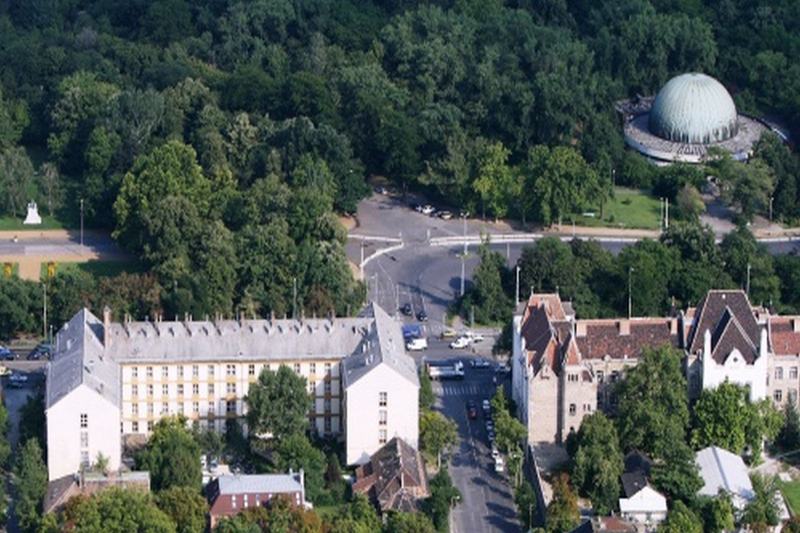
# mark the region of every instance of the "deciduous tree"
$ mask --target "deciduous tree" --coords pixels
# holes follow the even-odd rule
[[[187,487],[191,489],[199,490],[202,476],[200,458],[200,449],[191,432],[186,426],[186,419],[182,417],[165,417],[157,422],[145,448],[135,455],[137,469],[150,471],[152,487],[156,492],[174,487]]]
[[[591,499],[594,509],[601,515],[609,514],[616,507],[620,490],[619,479],[623,472],[623,457],[619,447],[619,441],[616,429],[611,421],[602,412],[598,411],[584,418],[577,435],[577,450],[573,459],[572,480],[579,491]]]
[[[208,511],[208,504],[205,498],[193,488],[182,486],[173,486],[162,491],[156,495],[155,500],[159,509],[171,518],[176,527],[176,533],[203,533],[206,528],[206,515]]]
[[[436,457],[437,467],[441,467],[441,454],[457,443],[458,438],[457,427],[453,421],[436,411],[422,411],[420,415],[420,449],[430,457]]]
[[[246,399],[248,410],[247,418],[250,432],[255,435],[264,435],[269,434],[274,438],[280,440],[293,435],[302,435],[308,426],[308,412],[311,406],[311,399],[307,391],[305,378],[296,374],[287,365],[281,365],[276,372],[265,368],[259,376],[256,382],[250,385]]]
[[[38,528],[42,514],[42,503],[46,492],[48,479],[46,466],[43,459],[43,453],[35,439],[30,439],[23,444],[17,456],[15,468],[15,484],[17,496],[15,507],[15,513],[21,530],[27,532],[34,532]]]

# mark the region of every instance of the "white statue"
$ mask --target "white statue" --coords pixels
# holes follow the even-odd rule
[[[41,217],[38,213],[37,205],[34,201],[30,201],[27,206],[27,215],[23,223],[23,224],[28,225],[38,225],[42,223]]]

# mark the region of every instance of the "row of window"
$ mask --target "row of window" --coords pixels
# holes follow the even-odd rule
[[[789,402],[796,405],[797,403],[797,399],[798,395],[797,390],[791,389],[787,391],[787,398]],[[778,403],[782,402],[783,398],[783,390],[778,389],[773,392],[773,397],[775,402]]]
[[[225,384],[225,395],[237,395],[237,384],[230,382]],[[216,387],[214,383],[209,383],[204,387],[207,396],[212,397],[216,394]],[[176,395],[180,397],[184,396],[186,391],[185,384],[179,383],[175,385]],[[191,392],[192,396],[200,396],[200,384],[194,382],[191,386]],[[161,384],[161,393],[162,397],[170,396],[170,384]],[[330,381],[326,380],[324,383],[324,394],[329,397],[332,392],[332,386]],[[139,397],[139,384],[131,384],[131,395],[134,399]],[[153,397],[155,394],[155,386],[149,383],[145,388],[147,397]],[[310,381],[308,385],[310,394],[316,392],[316,381]]]
[[[235,377],[237,374],[237,364],[225,364],[225,375],[229,377]],[[144,367],[144,374],[147,379],[153,379],[155,374],[155,366]],[[160,375],[162,380],[169,380],[169,366],[160,366]],[[131,377],[135,380],[140,377],[140,367],[136,366],[131,366]],[[200,372],[200,365],[191,365],[191,376],[198,379]],[[256,364],[247,364],[247,374],[250,376],[256,376]],[[177,378],[185,378],[185,369],[184,365],[177,365]],[[207,375],[214,378],[216,371],[216,365],[207,365]],[[317,369],[314,362],[309,363],[309,374],[315,374]],[[301,373],[301,363],[293,363],[293,369],[297,374]],[[331,372],[332,363],[324,363],[324,370],[326,374]],[[271,371],[271,365],[266,363],[265,368]]]
[[[572,416],[576,415],[577,411],[577,405],[573,403],[572,402],[569,406],[569,412],[570,416]],[[586,413],[591,413],[592,411],[592,405],[590,404],[583,404],[583,412]]]
[[[614,383],[618,381],[620,377],[620,371],[615,370],[610,373],[610,382]],[[605,375],[603,371],[596,371],[597,383],[604,383]]]
[[[775,367],[775,379],[780,380],[784,379],[784,367]],[[789,379],[798,379],[798,367],[790,367],[788,375],[789,375]]]
[[[236,412],[236,400],[229,400],[225,402],[225,411],[230,414]],[[332,414],[332,403],[331,399],[325,399],[323,403],[324,414]],[[152,418],[155,414],[155,403],[148,402],[146,404],[146,415]],[[207,405],[207,414],[212,417],[216,412],[216,402],[210,400]],[[139,403],[131,403],[131,415],[137,418],[140,414]],[[169,414],[169,402],[160,403],[159,414],[164,415]],[[196,415],[200,413],[200,402],[195,400],[192,404],[192,413]],[[181,415],[185,415],[185,411],[184,402],[177,402],[177,414]],[[385,426],[387,417],[386,411],[381,411],[381,424]]]
[[[262,502],[268,502],[272,497],[272,493],[267,493],[264,497],[260,494],[255,494],[253,499],[254,499],[255,506],[259,506]],[[242,508],[248,508],[250,500],[249,498],[250,494],[242,494]],[[231,504],[232,508],[237,509],[237,495],[235,494],[231,496]],[[295,505],[301,505],[300,497],[299,493],[295,493]]]
[[[325,416],[323,424],[325,434],[326,433],[331,433],[332,429],[332,416]],[[140,429],[139,421],[131,421],[131,433],[139,433]],[[152,432],[154,424],[153,420],[148,420],[145,425],[147,432]],[[205,421],[199,423],[196,419],[193,423],[196,428],[206,428]],[[88,451],[84,452],[82,450],[82,458],[85,452],[87,458],[85,464],[82,459],[82,464],[88,465]]]

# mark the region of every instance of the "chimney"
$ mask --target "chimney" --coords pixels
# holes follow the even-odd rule
[[[796,318],[795,318],[791,320],[792,326],[792,331],[795,332],[800,332],[800,319]]]
[[[678,334],[678,326],[679,322],[678,319],[674,318],[670,320],[670,335],[674,335]]]
[[[106,305],[103,310],[103,342],[104,348],[108,349],[111,344],[111,336],[110,332],[111,322],[111,309]]]
[[[630,335],[630,321],[628,320],[619,320],[618,323],[619,334],[622,336],[626,336]]]
[[[710,358],[711,352],[711,334],[709,329],[706,329],[704,333],[704,345],[703,343],[704,356],[709,356]]]
[[[767,356],[768,348],[768,343],[766,327],[765,329],[762,326],[760,334],[759,357],[763,357]]]
[[[587,326],[586,322],[582,321],[575,321],[575,325],[576,337],[585,337],[587,333]]]

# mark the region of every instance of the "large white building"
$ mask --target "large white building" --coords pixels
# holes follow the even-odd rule
[[[102,320],[83,308],[57,333],[52,361],[48,367],[46,403],[49,476],[51,480],[73,474],[97,459],[98,452],[109,458],[109,469],[119,468],[123,442],[129,437],[146,436],[163,415],[182,415],[202,428],[223,431],[229,418],[244,422],[247,389],[263,369],[275,370],[285,364],[306,379],[315,403],[309,417],[315,433],[345,438],[348,464],[360,464],[395,435],[417,447],[418,441],[418,379],[414,361],[406,355],[400,325],[373,303],[362,317],[317,319],[181,321],[112,322],[110,310],[106,310]]]

